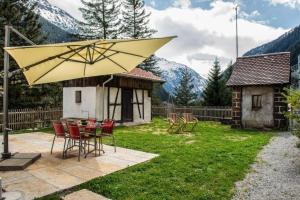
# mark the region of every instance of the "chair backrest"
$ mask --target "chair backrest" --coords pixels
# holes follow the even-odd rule
[[[115,122],[114,120],[106,119],[105,119],[102,124],[101,129],[101,133],[103,133],[112,134],[113,132],[113,127],[114,129]]]
[[[96,123],[97,119],[96,121],[96,118],[90,118],[86,121],[88,121],[88,123]]]
[[[113,125],[114,126],[115,125],[115,121],[110,119],[105,119],[104,121],[103,119],[103,124],[109,125]]]
[[[92,128],[96,127],[96,122],[98,121],[94,118],[91,118],[87,120],[87,127],[91,127]]]
[[[185,121],[189,122],[193,121],[193,114],[191,113],[184,113],[182,114]]]
[[[63,124],[59,121],[55,121],[54,123],[53,121],[53,126],[55,133],[55,135],[61,137],[65,136],[65,132]]]
[[[170,113],[169,117],[173,122],[177,122],[177,113]]]
[[[78,125],[73,123],[69,123],[68,125],[69,133],[71,138],[76,139],[80,138],[80,131]]]
[[[64,130],[67,134],[68,132],[68,121],[65,119],[61,119],[60,121],[62,124],[64,128]]]

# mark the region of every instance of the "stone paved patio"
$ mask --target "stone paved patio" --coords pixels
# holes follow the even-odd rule
[[[147,153],[118,147],[116,153],[114,153],[113,147],[104,145],[105,154],[103,154],[99,157],[94,157],[93,153],[84,160],[83,156],[80,162],[77,161],[76,151],[70,153],[67,159],[62,159],[62,154],[63,140],[61,139],[56,140],[53,155],[50,154],[51,143],[54,135],[36,132],[34,133],[20,134],[10,136],[10,152],[20,152],[24,153],[31,152],[41,152],[43,157],[23,171],[7,172],[0,172],[0,177],[2,177],[4,188],[8,191],[22,191],[25,195],[25,199],[31,199],[42,196],[77,185],[97,177],[106,175],[133,165],[147,161],[157,156],[156,154]]]

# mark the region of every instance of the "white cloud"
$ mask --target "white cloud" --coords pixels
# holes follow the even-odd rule
[[[156,36],[176,35],[179,37],[158,51],[157,55],[172,60],[186,64],[194,69],[202,75],[206,76],[213,63],[215,55],[220,58],[224,69],[230,60],[235,60],[235,34],[234,7],[233,3],[220,1],[211,2],[211,9],[172,7],[163,10],[159,10],[152,8],[147,8],[152,12],[151,21],[152,26],[159,31]],[[280,28],[274,28],[243,17],[239,19],[239,51],[241,55],[250,49],[276,38],[288,30]],[[249,14],[250,18],[260,15],[257,11]]]
[[[287,6],[294,9],[294,8],[298,8],[299,9],[300,4],[300,0],[266,0],[269,2],[273,5],[282,5]]]
[[[153,0],[151,0],[150,3],[151,6],[154,7],[156,6],[156,2]]]
[[[176,0],[173,4],[173,6],[181,8],[189,8],[191,5],[191,1],[189,0]]]

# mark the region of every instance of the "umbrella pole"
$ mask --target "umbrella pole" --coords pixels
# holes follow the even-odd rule
[[[2,127],[3,133],[3,144],[4,146],[2,155],[2,159],[7,159],[11,158],[11,152],[9,152],[9,145],[8,134],[10,130],[8,126],[9,126],[8,115],[8,93],[9,87],[8,89],[9,82],[9,78],[14,75],[20,72],[20,70],[16,70],[10,73],[9,70],[9,55],[5,50],[4,53],[4,67],[3,88],[3,123]],[[33,42],[25,36],[11,26],[7,25],[5,25],[5,34],[4,47],[9,47],[10,45],[10,35],[11,31],[12,31],[18,35],[19,37],[23,39],[27,42],[32,45],[36,44]]]
[[[9,152],[8,139],[8,95],[8,82],[9,62],[9,56],[7,52],[5,50],[4,53],[4,68],[3,87],[3,141],[4,147],[2,155],[3,160],[4,159],[8,159],[11,157],[11,153]],[[5,27],[5,41],[4,46],[7,47],[9,46],[10,40],[10,28],[7,24]]]

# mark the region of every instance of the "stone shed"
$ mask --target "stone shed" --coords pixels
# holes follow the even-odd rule
[[[286,129],[288,121],[284,116],[284,112],[287,111],[287,105],[283,96],[284,88],[289,86],[290,82],[290,52],[283,52],[279,53],[275,53],[253,56],[239,57],[235,65],[231,76],[226,85],[232,87],[233,92],[232,95],[232,128],[265,128]]]

